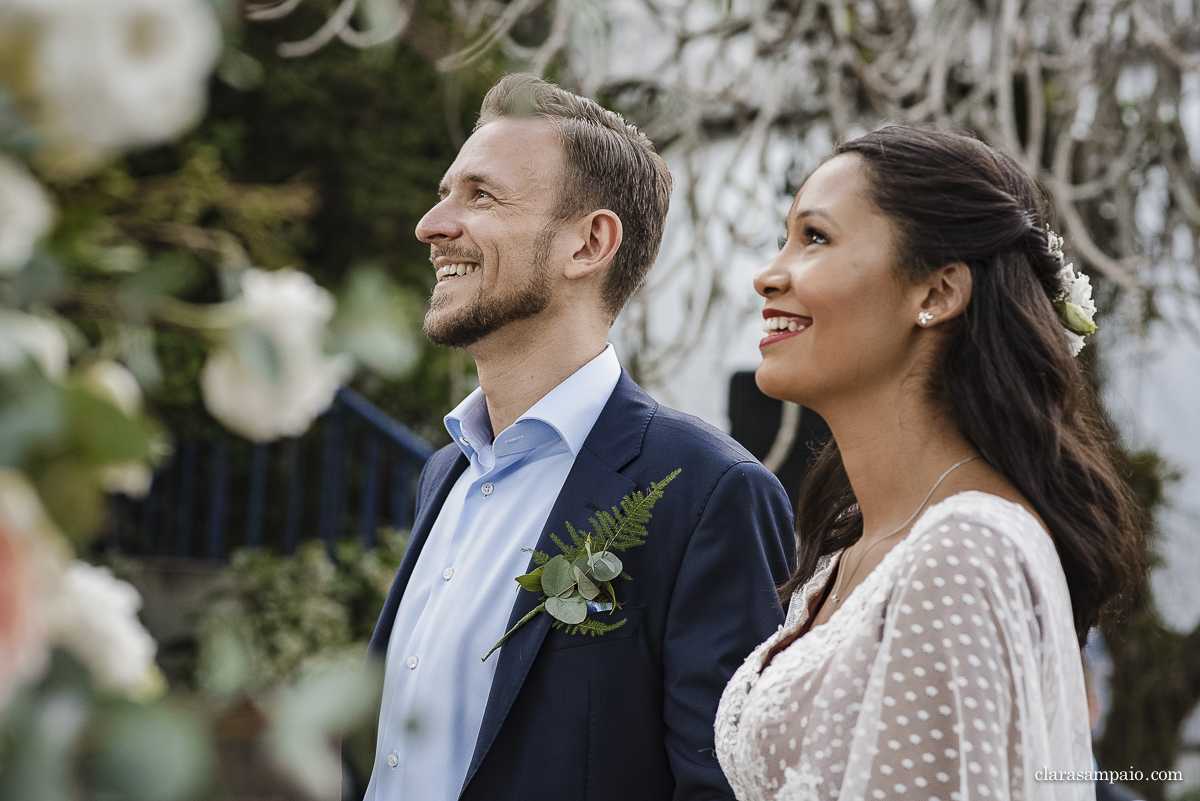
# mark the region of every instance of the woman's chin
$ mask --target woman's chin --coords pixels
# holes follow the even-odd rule
[[[793,370],[781,369],[781,365],[773,364],[763,361],[757,368],[755,374],[756,385],[765,395],[780,400],[806,405],[801,392],[797,389],[798,377]]]

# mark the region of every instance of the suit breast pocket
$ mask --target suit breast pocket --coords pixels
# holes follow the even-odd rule
[[[583,647],[636,639],[640,633],[642,612],[642,608],[624,607],[611,615],[607,612],[593,613],[588,617],[603,623],[617,623],[624,618],[625,622],[615,629],[607,633],[593,636],[586,633],[569,634],[566,629],[551,629],[543,645],[543,650],[552,651]]]

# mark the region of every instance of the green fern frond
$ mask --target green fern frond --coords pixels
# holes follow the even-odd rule
[[[572,625],[565,624],[557,620],[552,624],[552,628],[565,631],[568,635],[585,634],[593,637],[608,633],[621,627],[627,622],[627,617],[614,624],[608,624],[592,619],[587,619],[583,623]]]
[[[613,507],[613,515],[601,511],[589,521],[598,534],[597,538],[604,543],[604,549],[621,551],[644,544],[647,533],[646,525],[651,518],[651,511],[658,500],[662,497],[665,487],[679,475],[682,469],[677,469],[659,482],[652,482],[649,493],[644,494],[637,490],[622,500],[620,507]]]
[[[569,548],[559,536],[555,534],[551,534],[550,537],[552,541],[560,550],[564,554],[568,555],[568,559],[570,559],[571,548]]]

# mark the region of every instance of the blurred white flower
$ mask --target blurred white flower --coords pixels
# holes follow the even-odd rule
[[[164,142],[183,132],[202,112],[209,76],[220,48],[219,28],[210,6],[201,0],[0,0],[0,27],[8,31],[9,50],[27,57],[18,69],[27,84],[16,88],[33,108],[35,121],[51,136],[51,146],[83,143],[106,153]]]
[[[69,348],[67,339],[61,327],[50,319],[15,311],[0,311],[0,370],[14,368],[24,363],[30,357],[37,363],[45,375],[54,380],[61,380],[66,374],[69,361]]]
[[[22,473],[9,469],[0,469],[0,708],[19,683],[36,679],[46,665],[50,644],[51,610],[61,577],[61,543],[58,533],[46,514],[34,489]]]
[[[135,699],[151,696],[160,691],[162,679],[154,660],[157,645],[136,616],[143,602],[138,592],[132,585],[115,577],[108,569],[76,561],[67,569],[63,578],[63,590],[58,600],[55,624],[55,641],[69,651],[86,666],[99,686]]]
[[[53,221],[54,211],[47,194],[39,182],[20,164],[10,159],[0,156],[0,274],[16,271],[25,265],[31,258],[37,241],[46,233]]]
[[[225,345],[209,356],[201,376],[201,385],[207,409],[228,429],[259,442],[303,433],[315,417],[328,408],[350,365],[344,356],[327,356],[321,347],[325,329],[334,311],[333,297],[304,273],[292,270],[268,272],[251,269],[243,274],[241,297],[230,304],[236,320]]]
[[[153,478],[152,472],[146,464],[136,461],[106,464],[100,468],[100,480],[105,492],[122,494],[134,499],[142,499],[148,494]]]
[[[81,379],[92,391],[118,408],[128,416],[132,417],[141,411],[143,400],[141,389],[135,377],[126,367],[115,361],[104,359],[92,364],[82,371]]]

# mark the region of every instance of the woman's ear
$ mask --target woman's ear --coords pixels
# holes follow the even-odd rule
[[[586,276],[606,266],[611,260],[622,242],[623,228],[620,218],[612,211],[602,208],[587,215],[575,224],[583,244],[572,255],[566,269],[566,277],[573,279]]]
[[[922,281],[918,282],[916,297],[918,307],[914,316],[915,322],[923,327],[931,327],[952,319],[962,314],[970,299],[972,291],[972,278],[969,267],[962,262],[954,262],[944,266]]]

